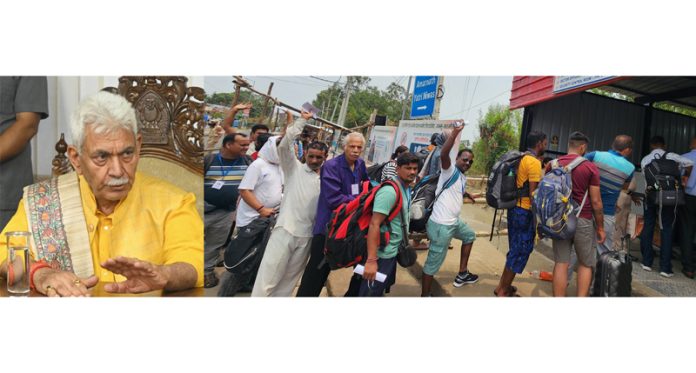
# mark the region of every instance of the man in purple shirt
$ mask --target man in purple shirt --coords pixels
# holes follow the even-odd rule
[[[314,297],[319,296],[330,272],[329,264],[324,261],[324,247],[326,239],[326,227],[332,212],[339,206],[356,198],[359,193],[362,181],[368,180],[365,163],[360,157],[365,145],[365,140],[361,133],[349,133],[344,140],[344,154],[325,162],[321,170],[321,185],[316,217],[313,233],[310,258],[305,270],[297,293],[298,297]]]

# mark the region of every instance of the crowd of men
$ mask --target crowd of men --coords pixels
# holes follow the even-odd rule
[[[296,144],[312,115],[303,112],[299,118],[289,121],[281,136],[271,136],[266,126],[254,126],[249,136],[235,131],[227,122],[220,152],[206,157],[205,184],[205,287],[214,287],[219,284],[213,268],[222,263],[227,269],[218,296],[231,296],[240,291],[251,291],[253,296],[291,296],[297,286],[296,297],[319,297],[331,271],[325,256],[327,229],[333,211],[358,197],[368,176],[366,165],[361,156],[365,147],[363,134],[350,133],[342,140],[343,154],[329,159],[327,144],[317,141],[309,142],[299,154]],[[578,210],[576,231],[568,240],[553,240],[553,296],[564,296],[573,272],[577,272],[577,296],[588,296],[598,256],[603,252],[620,249],[619,238],[625,236],[627,214],[618,214],[641,200],[630,186],[636,167],[628,160],[633,150],[633,139],[626,135],[617,135],[610,150],[589,152],[590,139],[578,131],[569,136],[568,153],[553,160],[544,157],[548,139],[544,133],[532,130],[526,137],[527,149],[516,170],[517,186],[523,193],[515,206],[507,211],[509,250],[495,296],[518,296],[514,281],[516,275],[523,272],[537,241],[537,229],[532,207],[533,196],[544,174],[555,167],[572,167],[572,198]],[[466,191],[466,174],[474,161],[473,150],[459,148],[462,126],[455,126],[433,136],[431,154],[424,164],[418,156],[400,146],[383,170],[379,181],[394,180],[398,188],[382,186],[375,196],[369,228],[362,274],[354,274],[345,296],[383,296],[396,281],[397,254],[409,224],[412,188],[424,175],[438,175],[436,195],[426,230],[429,241],[428,254],[423,268],[421,296],[431,296],[433,278],[442,266],[453,238],[461,241],[459,272],[452,281],[455,287],[476,283],[479,276],[469,271],[468,262],[476,235],[461,216],[464,198],[475,198]],[[667,278],[674,276],[671,265],[672,233],[676,216],[680,222],[683,274],[690,278],[694,277],[693,239],[696,216],[696,177],[691,171],[696,158],[696,137],[691,144],[692,152],[682,155],[669,152],[665,157],[679,164],[686,193],[684,206],[661,209],[644,199],[645,225],[641,238],[642,269],[652,271],[653,255],[652,237],[656,222],[661,222],[660,275]],[[640,161],[642,169],[666,152],[664,138],[656,136],[651,139],[651,152]],[[244,264],[247,258],[258,254],[244,249],[251,246],[266,247],[254,264]],[[403,201],[401,213],[387,220],[399,200]],[[380,242],[380,231],[390,231],[388,242]],[[379,281],[377,273],[386,275],[386,279]],[[225,249],[225,260],[221,259],[220,250]],[[249,156],[256,151],[255,161]]]

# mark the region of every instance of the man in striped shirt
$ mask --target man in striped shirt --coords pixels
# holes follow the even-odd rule
[[[219,281],[214,273],[214,268],[219,256],[219,251],[225,243],[233,226],[234,214],[236,210],[239,193],[238,187],[249,165],[252,161],[250,157],[246,155],[250,140],[246,135],[239,133],[232,133],[225,136],[219,153],[207,155],[204,160],[205,173],[204,180],[205,218],[205,242],[204,246],[205,252],[205,262],[204,267],[205,279],[204,286],[208,288],[216,286]]]
[[[585,155],[585,158],[594,163],[599,170],[600,176],[600,191],[603,203],[604,225],[606,236],[604,243],[598,245],[597,249],[600,254],[607,251],[612,251],[619,248],[619,243],[613,242],[613,234],[615,227],[615,220],[616,204],[619,196],[622,191],[628,193],[628,188],[635,170],[635,166],[626,159],[631,156],[633,145],[633,141],[631,137],[627,135],[617,135],[612,145],[612,149],[608,151],[594,151]]]

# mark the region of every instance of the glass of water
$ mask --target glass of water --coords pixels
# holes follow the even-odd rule
[[[7,289],[10,295],[19,296],[28,295],[30,290],[30,233],[25,231],[12,231],[6,233],[8,255],[7,258]]]

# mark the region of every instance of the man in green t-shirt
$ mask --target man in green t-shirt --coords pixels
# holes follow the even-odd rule
[[[375,196],[372,218],[370,222],[367,238],[367,258],[363,275],[363,280],[360,286],[359,296],[382,296],[387,286],[394,283],[394,278],[396,270],[398,248],[403,239],[403,232],[408,230],[408,219],[410,211],[410,186],[414,181],[418,171],[419,158],[411,152],[404,152],[397,159],[396,177],[394,178],[399,186],[399,191],[402,195],[402,213],[398,215],[389,223],[391,232],[388,244],[383,247],[379,247],[380,233],[387,230],[387,224],[382,225],[396,203],[397,191],[390,186],[382,187]],[[375,280],[377,271],[388,276],[383,283]],[[403,217],[407,221],[402,221]]]

